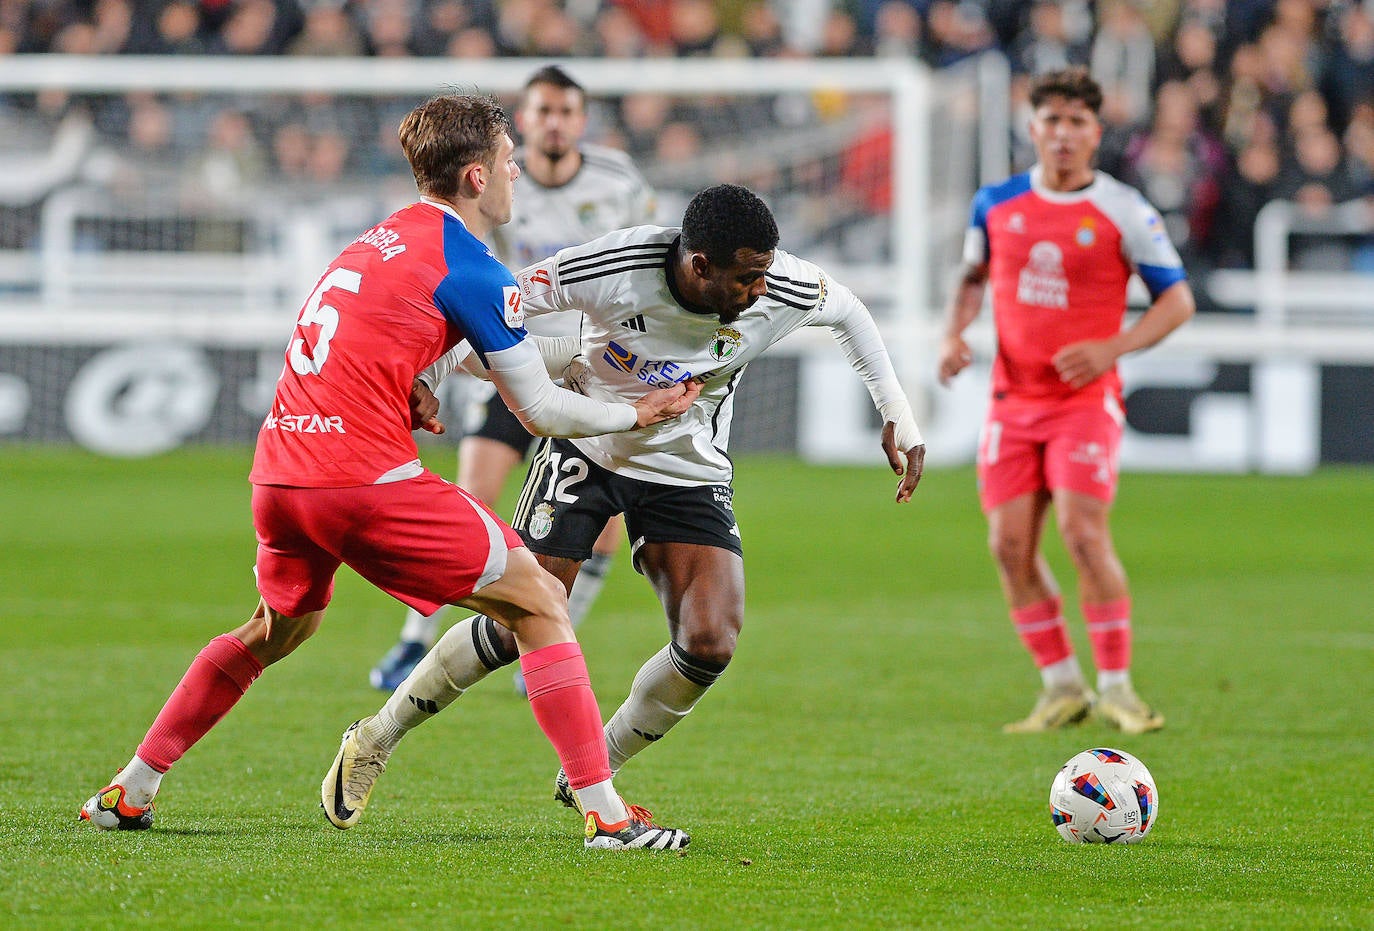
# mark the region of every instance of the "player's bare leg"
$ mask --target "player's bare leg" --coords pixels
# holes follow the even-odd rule
[[[1055,492],[1055,509],[1060,532],[1078,574],[1081,603],[1098,672],[1098,717],[1128,733],[1140,733],[1158,729],[1164,725],[1164,718],[1140,699],[1134,690],[1130,674],[1132,637],[1129,589],[1126,574],[1114,548],[1109,523],[1110,502],[1081,493],[1062,489]]]
[[[135,830],[150,827],[153,822],[153,799],[166,772],[234,706],[265,667],[289,655],[317,630],[325,612],[321,610],[293,618],[271,609],[261,600],[248,622],[212,640],[201,650],[162,708],[130,762],[122,768],[117,778],[84,804],[79,816],[104,829]]]
[[[1038,732],[1074,724],[1084,719],[1092,708],[1093,696],[1086,686],[1069,638],[1058,588],[1040,548],[1050,500],[1048,493],[1037,492],[1019,496],[989,511],[989,542],[1016,631],[1039,668],[1043,687],[1031,712],[1025,719],[1005,725],[1004,730],[1013,733]]]

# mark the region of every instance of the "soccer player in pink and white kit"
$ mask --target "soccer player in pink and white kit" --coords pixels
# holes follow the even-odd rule
[[[939,378],[945,383],[973,361],[963,334],[979,313],[989,281],[998,347],[992,375],[992,401],[978,449],[980,501],[989,521],[989,542],[1016,630],[1040,669],[1043,689],[1029,717],[1004,727],[1007,732],[1039,732],[1078,723],[1091,713],[1130,734],[1162,728],[1164,718],[1138,698],[1131,681],[1131,603],[1127,579],[1112,542],[1108,517],[1117,486],[1118,453],[1124,422],[1118,357],[1156,344],[1194,314],[1194,300],[1178,255],[1168,239],[1159,215],[1138,192],[1091,167],[1101,139],[1101,90],[1084,69],[1068,69],[1039,76],[1032,85],[1030,134],[1039,160],[1030,171],[979,191],[974,199],[961,272],[939,358]],[[1080,601],[1097,669],[1097,696],[1086,685],[1067,633],[1059,590],[1039,546],[1050,505],[1078,576]],[[1122,328],[1131,273],[1139,275],[1151,295],[1151,306],[1129,328]]]
[[[603,403],[554,386],[540,350],[524,330],[521,297],[512,275],[480,241],[494,226],[510,221],[516,166],[507,117],[492,98],[449,94],[423,103],[405,118],[398,133],[422,198],[356,238],[330,265],[298,316],[271,408],[260,431],[251,476],[259,604],[247,623],[213,640],[199,653],[118,778],[84,804],[79,816],[104,829],[142,830],[153,824],[153,800],[165,772],[230,710],[265,667],[285,657],[314,633],[323,619],[341,563],[403,602],[428,613],[449,602],[481,611],[515,633],[533,713],[587,805],[586,847],[679,849],[689,842],[685,832],[655,826],[644,809],[624,804],[613,787],[599,711],[569,619],[564,589],[526,550],[518,535],[475,498],[423,468],[414,442],[411,394],[417,374],[463,340],[475,374],[487,375],[532,433],[576,437],[642,428],[682,414],[699,393],[699,386],[683,384],[647,393],[632,403]],[[348,729],[322,794],[326,817],[341,829],[356,823],[384,760],[373,751],[373,736],[357,723]],[[362,779],[369,791],[351,791]]]

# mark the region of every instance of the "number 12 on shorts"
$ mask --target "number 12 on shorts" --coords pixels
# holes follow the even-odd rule
[[[549,458],[549,476],[548,485],[543,497],[567,504],[575,503],[578,499],[578,495],[570,492],[572,488],[587,478],[590,471],[585,461],[575,457],[564,458],[563,453],[553,452]]]

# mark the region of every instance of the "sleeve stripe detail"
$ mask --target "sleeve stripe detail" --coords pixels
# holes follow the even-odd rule
[[[663,264],[660,258],[654,261],[637,264],[623,264],[613,267],[602,267],[597,270],[569,278],[564,271],[560,276],[559,283],[563,285],[570,285],[626,272],[645,269],[661,269]]]
[[[609,256],[624,259],[642,259],[652,257],[661,261],[667,256],[671,245],[664,243],[648,243],[622,246],[587,255],[579,255],[571,257],[559,266],[560,277],[573,273],[584,271],[599,264],[616,260],[605,258]]]
[[[815,281],[806,281],[793,279],[770,273],[766,273],[765,277],[771,281],[793,285],[817,291],[819,290],[819,283]]]
[[[771,289],[764,295],[764,300],[771,300],[776,303],[782,304],[795,309],[803,311],[811,311],[815,306],[818,296],[813,296],[808,300],[804,298],[799,300],[787,299]]]
[[[779,283],[780,279],[776,279],[769,276],[764,276],[769,288],[769,293],[780,293],[789,295],[799,299],[813,302],[819,298],[820,294],[819,286],[786,287]],[[781,279],[782,282],[788,279]]]

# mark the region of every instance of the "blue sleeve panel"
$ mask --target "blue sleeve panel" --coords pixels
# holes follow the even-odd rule
[[[489,249],[468,231],[461,222],[445,215],[443,223],[443,249],[447,272],[433,294],[434,304],[446,318],[458,327],[485,365],[488,353],[512,347],[527,337],[523,325],[511,326],[507,323],[507,301],[517,299],[519,294],[512,273],[493,256]]]
[[[1022,173],[1011,177],[1000,183],[980,188],[973,199],[969,224],[970,228],[979,228],[983,234],[985,243],[990,241],[987,236],[987,222],[989,212],[999,204],[1025,193],[1031,189],[1030,177],[1029,173]]]
[[[1151,296],[1152,301],[1157,299],[1167,289],[1180,281],[1184,281],[1187,277],[1186,273],[1182,267],[1164,267],[1140,264],[1135,270],[1146,286]]]

